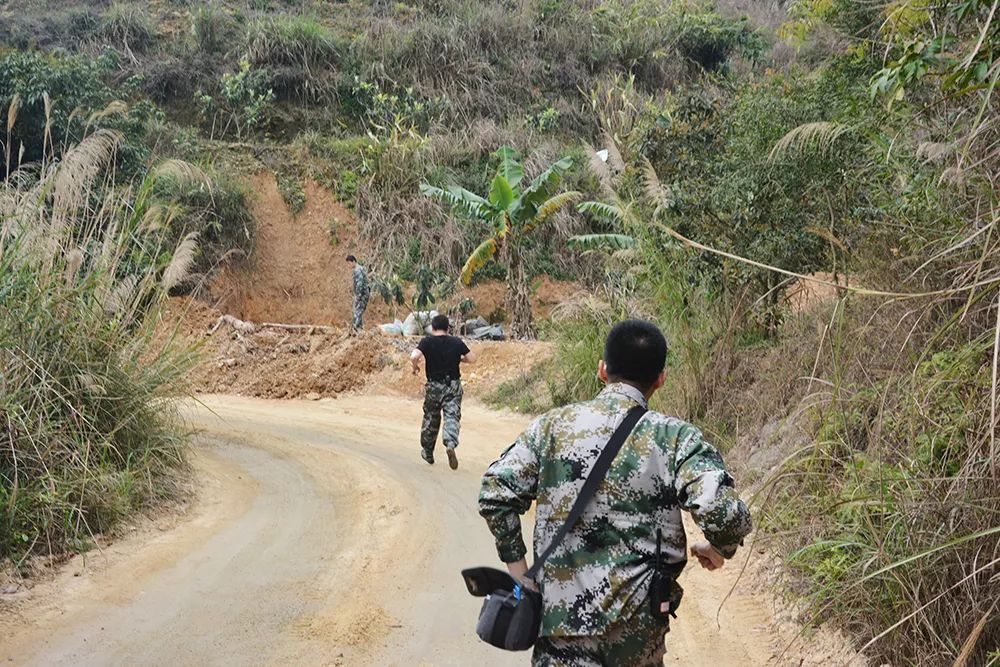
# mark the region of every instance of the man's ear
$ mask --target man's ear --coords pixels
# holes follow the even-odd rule
[[[603,359],[598,362],[597,377],[601,382],[606,384],[608,381],[608,376],[606,366]]]
[[[665,370],[660,373],[655,382],[653,387],[653,391],[657,390],[664,385],[666,375]]]

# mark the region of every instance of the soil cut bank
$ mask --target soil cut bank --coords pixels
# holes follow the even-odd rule
[[[473,403],[466,407],[459,471],[424,464],[417,458],[418,401],[387,396],[347,396],[334,401],[310,402],[207,396],[202,405],[191,406],[190,418],[201,430],[194,457],[205,491],[188,518],[166,532],[123,540],[104,552],[71,564],[57,580],[36,586],[26,598],[0,616],[0,661],[29,665],[152,664],[454,665],[524,665],[528,656],[497,651],[477,640],[472,629],[480,601],[468,595],[457,572],[468,565],[497,563],[491,537],[474,508],[480,473],[527,423],[523,417],[493,413]],[[717,608],[739,574],[735,563],[714,575],[690,566],[682,577],[687,595],[669,638],[667,664],[729,666],[846,664],[848,656],[813,636],[778,659],[793,635],[773,619],[771,597],[742,580],[720,614]]]

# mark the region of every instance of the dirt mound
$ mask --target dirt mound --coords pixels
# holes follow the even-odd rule
[[[201,361],[189,376],[195,391],[203,393],[228,393],[268,398],[327,397],[364,386],[367,377],[381,367],[391,346],[378,335],[367,334],[351,338],[342,330],[322,327],[285,328],[261,326],[248,322],[223,318],[222,313],[196,300],[182,298],[170,300],[164,313],[161,329],[165,332],[176,331],[182,339],[197,343]]]
[[[408,356],[417,343],[417,338],[389,338],[370,331],[353,338],[336,327],[306,326],[269,326],[235,319],[195,299],[175,298],[167,302],[159,329],[162,340],[175,335],[198,346],[200,361],[189,375],[193,390],[200,393],[223,393],[269,398],[311,398],[332,397],[344,392],[362,390],[366,393],[419,397],[425,378],[412,374]],[[478,356],[477,361],[464,370],[464,384],[469,395],[475,397],[492,391],[497,385],[529,371],[551,354],[550,345],[540,342],[484,342],[468,343]]]
[[[479,341],[467,343],[477,356],[475,362],[462,368],[465,395],[479,398],[495,390],[498,385],[524,374],[551,356],[552,348],[550,344],[537,341]],[[364,392],[374,394],[385,394],[415,398],[421,396],[425,381],[424,374],[413,375],[408,359],[410,352],[416,345],[417,339],[391,339],[391,347],[383,359],[382,369],[371,375],[365,384]]]

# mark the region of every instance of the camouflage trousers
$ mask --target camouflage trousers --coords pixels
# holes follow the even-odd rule
[[[423,407],[423,417],[420,440],[422,448],[429,453],[434,450],[441,424],[443,412],[444,422],[443,442],[446,448],[457,448],[459,436],[463,390],[460,379],[446,381],[429,380],[426,385]]]
[[[353,317],[352,324],[352,329],[356,331],[363,329],[362,320],[363,314],[367,307],[369,299],[368,295],[354,298],[352,312]]]
[[[635,617],[615,625],[607,634],[596,636],[540,637],[535,644],[532,660],[532,667],[599,667],[607,665],[619,667],[662,667],[665,651],[665,634],[670,630],[667,620],[656,619],[649,612],[641,612]]]

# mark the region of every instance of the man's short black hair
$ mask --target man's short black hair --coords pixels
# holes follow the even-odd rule
[[[448,317],[445,315],[439,314],[432,318],[431,323],[431,329],[438,331],[449,331],[450,327],[450,323]]]
[[[357,260],[356,257],[352,254],[346,256],[346,261],[349,262],[355,262],[356,264]]]
[[[606,371],[610,380],[629,382],[644,390],[650,389],[664,369],[667,351],[667,342],[663,334],[655,324],[644,320],[630,319],[619,323],[612,328],[606,339],[604,357]]]

